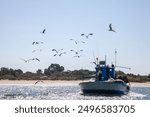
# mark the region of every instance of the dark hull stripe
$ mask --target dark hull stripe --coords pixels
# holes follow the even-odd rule
[[[106,94],[104,93],[109,94],[127,94],[128,92],[127,90],[127,92],[116,90],[82,90],[83,93],[93,93]]]

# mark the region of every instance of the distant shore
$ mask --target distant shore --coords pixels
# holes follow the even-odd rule
[[[79,80],[39,80],[44,82],[42,83],[45,84],[51,84],[49,85],[54,84],[78,84],[83,81]],[[35,82],[39,81],[37,80],[0,80],[0,85],[3,84],[35,84]],[[41,84],[40,81],[39,84]]]
[[[77,85],[81,82],[84,82],[80,80],[68,80],[70,81],[64,80],[42,80],[43,82],[43,84],[50,85],[55,84],[53,85],[57,84],[68,85],[74,84]],[[12,84],[10,85],[15,84],[31,84],[32,85],[33,83],[34,85],[37,80],[0,80],[0,85],[9,84],[7,85]],[[132,82],[130,83],[132,87],[150,87],[150,82],[138,83],[140,82]]]

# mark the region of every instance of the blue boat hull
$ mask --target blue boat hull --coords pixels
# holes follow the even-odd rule
[[[125,83],[121,81],[117,82],[119,81],[96,81],[94,82],[83,82],[79,84],[83,93],[95,93],[110,94],[126,94],[128,93],[130,89],[129,85],[128,85]]]

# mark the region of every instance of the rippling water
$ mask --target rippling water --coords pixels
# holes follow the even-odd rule
[[[150,99],[150,87],[131,87],[131,88],[130,92],[126,95],[118,95],[120,96],[114,95],[104,95],[100,94],[92,95],[84,95],[82,94],[79,86],[77,85],[63,85],[51,85],[39,84],[37,85],[0,85],[0,99],[3,100],[10,100],[8,99],[15,100],[53,100],[143,100]]]

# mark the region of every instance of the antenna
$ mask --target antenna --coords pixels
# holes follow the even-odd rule
[[[115,47],[115,68],[117,64],[116,60],[116,56],[117,52]]]
[[[106,54],[105,56],[105,67],[106,65]]]
[[[95,64],[96,62],[95,56],[93,51],[93,56]]]
[[[98,60],[98,56],[96,59],[96,62],[97,66],[99,61]]]
[[[132,68],[120,66],[115,66],[120,68],[129,69],[130,70]]]
[[[129,69],[130,70],[132,68],[121,66],[117,66],[117,60],[116,59],[117,51],[115,47],[115,67],[124,68],[125,69]]]

